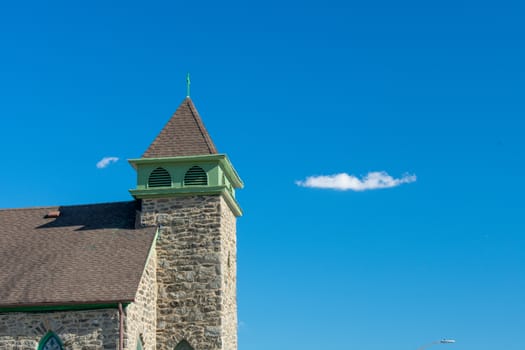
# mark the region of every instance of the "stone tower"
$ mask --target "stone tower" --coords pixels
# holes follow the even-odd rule
[[[140,159],[129,160],[137,172],[137,187],[129,191],[140,202],[140,223],[145,226],[157,225],[159,229],[156,246],[157,264],[157,350],[237,350],[236,259],[236,219],[242,212],[235,198],[235,189],[244,185],[226,155],[218,153],[191,99],[187,97]]]

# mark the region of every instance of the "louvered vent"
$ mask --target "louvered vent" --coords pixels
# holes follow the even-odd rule
[[[184,180],[184,185],[187,186],[205,186],[208,184],[206,172],[200,167],[198,166],[194,166],[188,170],[185,175]]]
[[[154,170],[151,173],[148,180],[148,187],[170,187],[171,185],[171,179],[170,175],[167,170],[161,167],[159,167]]]

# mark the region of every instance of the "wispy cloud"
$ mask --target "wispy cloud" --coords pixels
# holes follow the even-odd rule
[[[106,168],[108,166],[112,163],[114,163],[118,161],[120,159],[117,157],[103,157],[98,163],[97,161],[96,167],[100,169]]]
[[[416,175],[406,174],[399,178],[394,178],[384,171],[378,172],[370,172],[366,175],[360,178],[346,173],[342,173],[331,175],[312,176],[308,177],[303,181],[296,181],[295,183],[299,186],[303,187],[338,190],[345,191],[361,191],[388,188],[395,187],[405,183],[411,183],[416,181]]]

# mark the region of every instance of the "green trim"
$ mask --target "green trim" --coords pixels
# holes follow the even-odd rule
[[[226,186],[223,185],[219,186],[190,186],[182,188],[165,187],[161,188],[137,189],[130,189],[129,191],[134,197],[141,198],[153,198],[169,196],[176,195],[194,195],[221,194],[224,189],[225,191]]]
[[[150,189],[144,190],[134,189],[128,190],[135,198],[144,199],[171,197],[182,196],[205,195],[222,195],[223,197],[235,216],[242,216],[243,214],[242,210],[236,200],[228,190],[226,186],[215,186],[211,187],[205,186],[199,187],[195,186],[190,188],[176,188]]]
[[[196,160],[203,161],[208,161],[220,159],[227,158],[226,154],[209,154],[205,155],[182,156],[172,157],[148,158],[134,158],[127,160],[132,164],[136,163],[138,164],[145,163],[143,164],[152,163],[158,163],[164,161],[169,161],[182,163],[185,162],[192,162]]]
[[[143,343],[141,338],[139,334],[137,337],[138,338],[137,343],[137,350],[143,350]]]
[[[190,74],[188,71],[186,78],[187,94],[187,98],[191,97],[190,96],[190,87],[191,83],[190,78]]]
[[[240,207],[238,203],[231,193],[227,190],[223,190],[222,195],[223,193],[223,197],[231,210],[236,217],[239,217],[243,215],[242,209]]]
[[[242,216],[242,211],[238,203],[235,198],[235,188],[242,188],[244,184],[228,159],[227,155],[223,154],[212,154],[210,155],[204,155],[158,158],[149,158],[129,159],[128,161],[137,171],[137,188],[128,190],[134,198],[140,199],[161,198],[181,196],[204,195],[222,195],[232,211],[237,216]],[[159,187],[148,187],[150,174],[158,167],[162,167],[167,170],[171,178],[171,186]],[[189,185],[185,184],[184,180],[189,170],[194,166],[199,166],[206,172],[207,180],[207,185]]]
[[[184,156],[177,157],[155,158],[149,158],[129,159],[128,161],[137,171],[139,165],[143,165],[158,164],[160,167],[163,164],[176,164],[180,165],[206,162],[218,162],[223,169],[235,188],[243,188],[244,184],[237,173],[226,154],[214,154],[212,155]]]
[[[61,339],[54,332],[50,331],[40,340],[37,350],[42,350],[47,341],[51,338],[55,338],[59,344],[60,348],[63,349],[64,349],[64,347]]]
[[[0,313],[15,312],[38,312],[59,311],[84,310],[114,308],[118,308],[118,303],[113,303],[111,304],[89,304],[55,305],[26,306],[0,307]],[[128,302],[122,304],[126,306],[130,303]]]

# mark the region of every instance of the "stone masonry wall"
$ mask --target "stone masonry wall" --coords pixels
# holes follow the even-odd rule
[[[236,242],[236,218],[228,206],[221,197],[221,236],[222,234],[221,251],[222,261],[227,263],[223,265],[222,283],[221,281],[223,293],[223,311],[221,315],[222,321],[222,329],[223,349],[228,350],[233,349],[237,349],[237,331],[238,327],[237,318],[236,278],[237,274],[236,269],[237,265]]]
[[[135,299],[135,302],[126,307],[125,311],[124,332],[124,350],[133,350],[137,349],[137,344],[139,337],[142,341],[144,350],[156,350],[156,312],[157,294],[156,271],[156,250],[153,248],[143,273]]]
[[[183,338],[196,350],[237,350],[236,272],[235,219],[224,199],[218,195],[207,196],[193,196],[143,200],[141,221],[143,225],[160,225],[157,247],[157,282],[158,286],[157,305],[157,350],[172,350]]]
[[[118,309],[102,309],[98,310],[48,312],[36,313],[0,313],[0,350],[33,350],[37,349],[39,342],[49,331],[53,331],[62,340],[65,350],[116,350],[118,345],[119,323]]]

